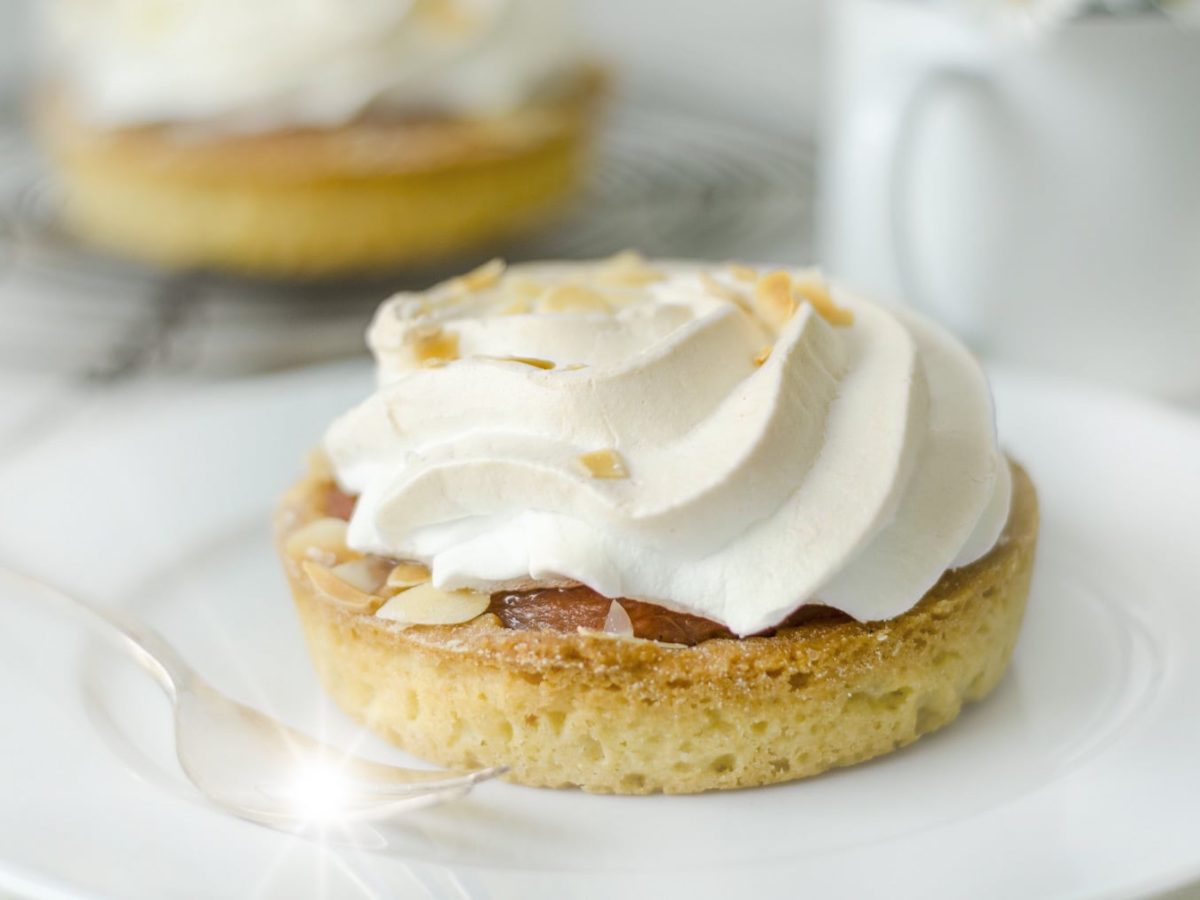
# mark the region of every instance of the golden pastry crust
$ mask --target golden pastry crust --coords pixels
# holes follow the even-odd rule
[[[558,208],[580,183],[597,106],[605,91],[605,73],[592,66],[563,94],[491,119],[364,119],[339,128],[283,130],[260,134],[210,136],[178,126],[157,126],[112,130],[89,128],[78,120],[62,97],[47,97],[39,110],[39,130],[58,167],[68,225],[84,239],[122,255],[163,266],[215,268],[266,276],[328,275],[425,262],[522,231]]]
[[[617,793],[686,793],[794,780],[889,753],[954,720],[964,703],[985,697],[1001,679],[1015,646],[1027,598],[1038,528],[1037,495],[1025,471],[1013,463],[1014,495],[1009,522],[996,547],[980,561],[946,574],[912,611],[885,622],[815,621],[767,637],[708,640],[691,648],[601,635],[507,630],[489,613],[463,625],[402,627],[367,613],[349,611],[320,594],[283,546],[289,535],[323,513],[329,477],[316,470],[288,493],[277,516],[276,530],[286,571],[317,671],[328,692],[350,715],[417,756],[448,766],[507,765],[515,783]]]

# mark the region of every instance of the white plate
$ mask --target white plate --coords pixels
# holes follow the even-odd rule
[[[150,897],[446,896],[479,898],[864,896],[877,891],[928,898],[1132,896],[1200,878],[1200,714],[1200,539],[1200,426],[1185,417],[1130,399],[1008,375],[997,378],[1002,434],[1014,454],[1028,465],[1042,493],[1044,526],[1034,592],[1013,669],[991,700],[968,710],[953,727],[882,760],[787,786],[692,797],[618,798],[488,784],[457,805],[422,811],[386,831],[386,849],[325,848],[234,819],[198,801],[171,760],[165,703],[130,665],[19,591],[0,590],[0,705],[6,722],[0,748],[0,886],[36,895]],[[335,740],[353,740],[354,726],[321,701],[268,540],[270,506],[329,417],[367,389],[367,370],[343,365],[201,392],[120,426],[59,443],[0,476],[0,554],[146,617],[222,688]],[[374,740],[366,749],[381,758],[403,758]]]

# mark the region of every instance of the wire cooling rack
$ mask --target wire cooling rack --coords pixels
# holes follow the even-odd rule
[[[273,368],[360,352],[364,325],[375,306],[393,290],[422,286],[477,262],[480,255],[435,269],[405,270],[365,280],[311,283],[268,282],[197,272],[170,272],[138,266],[100,255],[76,242],[60,225],[56,189],[31,139],[13,116],[0,122],[0,366],[65,370],[106,380],[149,369],[236,372]],[[573,209],[538,235],[519,244],[493,248],[510,259],[599,257],[633,246],[649,256],[808,260],[814,151],[803,138],[726,121],[646,108],[619,109],[604,135],[590,181]]]

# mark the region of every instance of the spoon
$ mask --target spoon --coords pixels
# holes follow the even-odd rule
[[[474,785],[504,773],[503,767],[462,770],[418,770],[370,761],[319,742],[261,712],[228,697],[204,681],[156,631],[117,610],[93,604],[34,577],[0,566],[0,573],[49,598],[125,651],[152,675],[172,703],[177,757],[184,772],[205,797],[237,816],[287,831],[361,818],[380,818],[406,809],[464,796]]]

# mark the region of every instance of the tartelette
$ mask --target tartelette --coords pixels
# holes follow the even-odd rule
[[[1002,677],[1017,638],[1029,585],[1038,520],[1034,486],[998,446],[988,385],[976,361],[954,338],[917,316],[865,302],[814,271],[762,270],[738,264],[652,262],[624,253],[610,260],[505,266],[499,260],[422,293],[399,294],[381,307],[369,334],[379,367],[376,391],[332,424],[306,475],[284,499],[277,522],[280,550],[317,669],[328,691],[351,715],[418,755],[448,766],[507,765],[515,782],[621,793],[688,792],[786,781],[887,753],[953,720],[965,702],[983,698]]]
[[[62,186],[66,224],[81,237],[122,255],[168,267],[204,267],[267,276],[323,276],[428,262],[521,232],[555,212],[579,184],[605,75],[583,49],[563,4],[554,0],[210,0],[192,3],[155,0],[54,0],[48,2],[47,77],[36,117]]]

